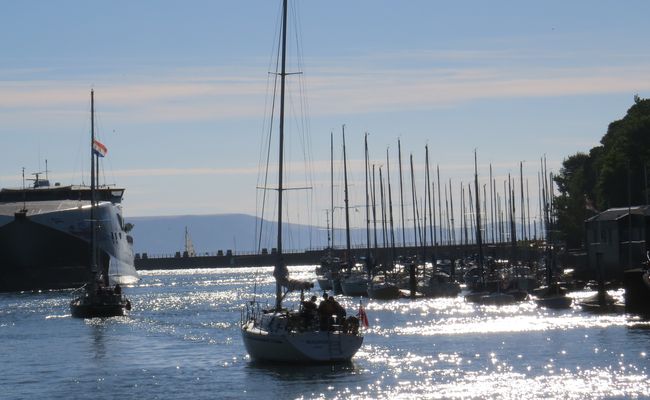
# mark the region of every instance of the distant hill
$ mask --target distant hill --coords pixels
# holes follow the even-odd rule
[[[264,230],[262,246],[270,249],[276,246],[276,224],[245,214],[218,214],[216,215],[196,215],[145,217],[131,217],[126,220],[135,226],[131,233],[134,238],[134,248],[137,254],[145,252],[151,255],[173,254],[178,251],[183,251],[185,244],[185,228],[187,228],[196,252],[201,253],[215,253],[219,250],[225,251],[230,249],[237,253],[256,251],[255,238],[258,225],[263,222]],[[288,224],[283,234],[284,239],[283,246],[285,250],[298,250],[323,248],[327,246],[327,234],[325,229],[303,225]]]
[[[134,248],[137,253],[148,253],[148,255],[172,255],[176,252],[184,252],[185,240],[185,228],[187,227],[196,252],[200,254],[231,250],[237,253],[247,253],[257,251],[258,247],[255,243],[256,232],[260,223],[264,224],[261,247],[269,249],[276,247],[276,224],[245,214],[217,214],[215,215],[198,215],[135,217],[126,218],[126,221],[135,225],[131,233],[134,238]],[[324,249],[328,244],[327,232],[325,228],[296,224],[287,224],[283,233],[283,246],[285,251],[315,249]],[[366,245],[366,229],[352,229],[351,234],[351,247],[362,247]],[[337,248],[345,247],[345,233],[343,229],[337,229],[335,235]],[[406,234],[407,244],[413,245],[412,229],[407,229]],[[395,229],[395,236],[398,246],[401,241],[401,230]],[[378,232],[379,245],[382,246],[382,233]],[[460,233],[458,229],[456,238],[460,238]]]

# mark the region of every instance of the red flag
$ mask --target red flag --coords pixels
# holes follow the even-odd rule
[[[360,302],[360,304],[358,313],[358,317],[362,323],[365,328],[368,328],[369,326],[367,315],[364,308]]]

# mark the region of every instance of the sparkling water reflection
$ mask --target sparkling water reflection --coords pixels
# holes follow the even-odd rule
[[[274,284],[269,268],[146,271],[140,284],[125,290],[134,307],[129,316],[100,320],[77,320],[70,317],[68,307],[71,291],[0,295],[0,346],[2,398],[181,398],[487,398],[650,398],[649,377],[650,323],[625,315],[593,315],[576,308],[560,311],[537,308],[532,301],[504,307],[482,306],[464,302],[462,298],[383,301],[363,301],[371,321],[363,347],[351,363],[333,366],[297,367],[251,363],[241,341],[238,326],[242,305],[253,297],[272,305]],[[313,279],[313,266],[292,269],[293,277]],[[360,299],[341,297],[348,310],[356,310]],[[594,293],[584,292],[571,294],[578,299]],[[298,301],[298,294],[290,294],[289,302]]]

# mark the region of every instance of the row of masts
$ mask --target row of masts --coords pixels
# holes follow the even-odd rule
[[[429,147],[425,146],[424,177],[417,177],[413,154],[409,155],[410,190],[407,185],[402,159],[401,142],[398,138],[398,152],[399,204],[394,210],[392,185],[390,170],[391,162],[389,149],[386,150],[385,164],[371,163],[368,148],[368,134],[364,134],[365,207],[364,222],[366,233],[365,244],[368,248],[406,246],[416,246],[425,248],[430,246],[471,245],[496,244],[542,241],[550,241],[550,227],[554,222],[554,205],[553,174],[548,172],[546,158],[541,156],[537,178],[537,198],[531,201],[530,181],[523,173],[523,162],[519,162],[519,178],[508,173],[507,179],[499,180],[493,175],[493,167],[489,164],[488,181],[481,184],[479,180],[478,157],[476,150],[474,156],[474,181],[455,183],[450,179],[445,182],[440,179],[440,166],[436,164],[434,176],[429,159]],[[347,165],[345,150],[345,125],[342,129],[343,147],[344,203],[345,215],[345,247],[350,249],[350,200]],[[335,234],[337,230],[334,214],[336,208],[333,188],[330,197],[330,207],[327,211],[328,229],[328,246],[337,247]],[[334,141],[332,133],[330,176],[332,188],[334,187]],[[459,208],[455,213],[455,201],[460,203]],[[410,205],[404,200],[410,196]],[[531,205],[538,208],[531,212]]]
[[[537,219],[532,217],[529,184],[529,180],[523,178],[523,162],[519,163],[519,186],[516,178],[508,174],[507,180],[499,181],[494,176],[490,165],[488,183],[479,184],[477,155],[475,151],[475,182],[441,182],[440,166],[436,165],[435,173],[437,179],[433,180],[429,157],[429,147],[425,146],[425,169],[424,178],[416,176],[414,154],[409,156],[410,176],[410,206],[411,216],[407,215],[407,192],[401,143],[398,139],[399,211],[393,208],[393,193],[390,170],[391,160],[389,149],[386,150],[386,163],[371,163],[368,148],[368,134],[364,136],[365,156],[365,197],[363,206],[351,206],[345,145],[345,126],[342,126],[344,187],[343,204],[336,205],[333,192],[334,184],[334,140],[331,136],[331,164],[330,171],[331,185],[330,206],[328,210],[328,240],[331,247],[337,247],[335,209],[341,208],[345,209],[345,248],[352,248],[350,208],[365,208],[366,244],[367,248],[407,246],[407,234],[411,245],[425,247],[439,245],[460,245],[490,243],[516,243],[522,241],[546,240],[553,213],[552,175],[547,173],[545,156],[540,159],[540,170],[537,175],[538,197]],[[277,265],[283,270],[283,220],[284,174],[285,82],[288,74],[286,70],[287,4],[283,2],[278,69],[275,75],[280,81],[278,166],[277,237],[276,250],[278,258]],[[454,195],[460,195],[460,207],[455,211]],[[279,284],[276,289],[278,297],[281,293]]]

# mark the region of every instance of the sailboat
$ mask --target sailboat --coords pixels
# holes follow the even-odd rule
[[[478,283],[472,292],[465,296],[465,300],[469,302],[479,303],[485,305],[504,305],[513,304],[516,300],[514,296],[510,294],[504,293],[500,290],[502,278],[499,275],[494,285],[496,291],[484,292],[490,285],[486,278],[483,251],[481,224],[481,212],[479,194],[477,157],[476,150],[474,154],[475,162],[475,169],[474,186],[476,218],[476,238],[478,250],[478,257],[479,279]]]
[[[283,201],[283,174],[285,79],[287,75],[286,68],[287,6],[287,0],[283,0],[282,13],[280,90],[279,147],[278,169],[277,244],[276,259],[273,274],[276,282],[275,305],[272,309],[265,310],[255,300],[248,303],[241,322],[241,331],[244,344],[251,359],[259,361],[307,364],[348,361],[355,355],[363,342],[363,336],[359,326],[359,320],[354,317],[336,321],[325,329],[312,323],[313,319],[300,313],[283,308],[282,302],[287,293],[293,290],[307,290],[314,286],[311,282],[302,282],[291,279],[283,258],[282,235]],[[366,315],[361,308],[360,315]]]
[[[351,256],[350,226],[349,207],[347,163],[345,136],[344,128],[342,132],[343,142],[344,185],[346,229],[346,273],[341,277],[340,282],[341,290],[344,295],[352,297],[361,296],[367,296],[367,290],[369,281],[365,269],[361,264],[357,264]],[[365,262],[367,267],[370,258],[368,253]]]
[[[367,246],[366,261],[366,270],[371,277],[370,281],[367,284],[367,293],[369,298],[381,300],[391,300],[398,299],[401,295],[399,287],[393,282],[387,280],[388,274],[387,267],[376,265],[375,260],[370,250],[371,246],[370,239],[370,220],[369,211],[370,207],[369,184],[369,159],[368,144],[367,140],[368,136],[366,133],[364,143],[366,179],[366,240]],[[383,276],[378,275],[379,270],[383,272]],[[375,248],[377,245],[377,240],[375,235]],[[374,206],[374,194],[373,197],[373,208]],[[374,177],[374,168],[373,170],[373,179]],[[389,267],[392,270],[394,266]]]
[[[184,241],[185,243],[183,256],[186,257],[192,257],[196,256],[196,253],[194,247],[193,242],[189,233],[187,226],[185,228],[185,237]]]
[[[97,175],[99,164],[99,156],[105,152],[105,147],[95,139],[94,126],[94,91],[91,90],[91,191],[90,214],[90,277],[89,282],[80,289],[81,293],[69,303],[72,317],[79,318],[110,317],[124,315],[125,311],[131,309],[130,301],[123,295],[119,283],[112,287],[109,284],[108,263],[100,261],[97,243],[97,231],[98,227],[96,213],[98,202],[96,197]]]
[[[546,235],[546,246],[544,259],[546,270],[546,282],[547,286],[537,292],[537,298],[535,301],[538,306],[553,309],[566,309],[571,308],[573,300],[566,294],[566,290],[562,288],[554,275],[555,268],[554,267],[555,262],[554,245],[552,234],[553,230],[551,224],[551,213],[549,207],[550,203],[553,199],[548,192],[546,178],[542,188],[542,196],[544,200],[544,219]],[[545,171],[542,175],[546,176]]]
[[[333,255],[334,237],[334,199],[333,190],[334,186],[333,159],[333,135],[331,132],[330,137],[330,178],[331,182],[330,187],[330,208],[327,220],[328,245],[326,251],[326,255],[321,258],[321,265],[316,269],[318,286],[324,291],[334,289],[332,281],[338,278],[341,267],[341,262],[340,258]],[[332,217],[332,224],[330,229],[329,218],[330,214]]]

